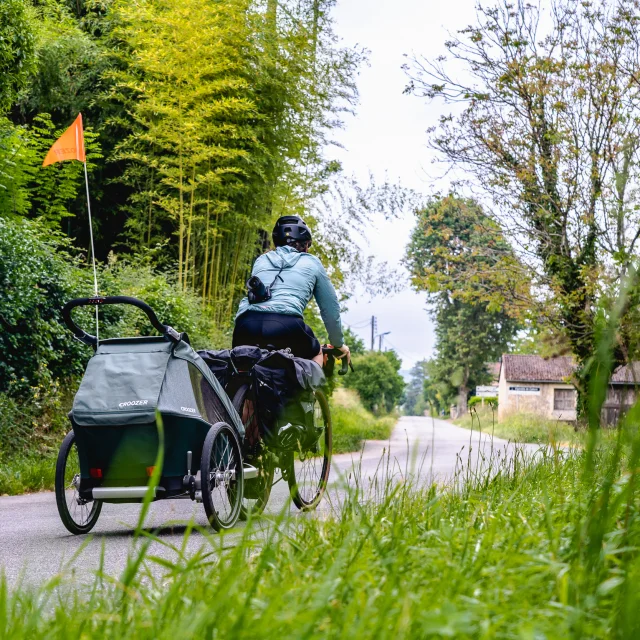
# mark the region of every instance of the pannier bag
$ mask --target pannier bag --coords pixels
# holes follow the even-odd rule
[[[205,362],[216,378],[225,389],[233,377],[234,373],[245,372],[251,371],[254,365],[269,353],[267,350],[263,350],[258,347],[248,346],[239,346],[231,350],[202,350],[197,353]]]
[[[230,350],[227,349],[223,350],[202,350],[197,353],[207,365],[211,372],[223,388],[225,389],[231,377],[230,356]]]
[[[261,436],[268,441],[276,436],[280,427],[290,423],[308,427],[313,427],[314,391],[326,383],[326,379],[321,367],[315,362],[293,356],[289,350],[269,351],[250,346],[239,346],[230,351],[204,351],[198,352],[219,380],[225,379],[228,383],[236,372],[251,372],[254,381]]]
[[[280,428],[288,423],[300,425],[309,428],[313,427],[314,391],[323,385],[326,380],[320,366],[312,361],[293,356],[290,352],[282,350],[270,352],[253,367],[254,378],[256,382],[258,409],[263,437],[268,441],[276,436]]]

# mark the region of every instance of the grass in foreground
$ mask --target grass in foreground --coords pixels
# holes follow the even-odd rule
[[[265,536],[252,537],[250,526],[234,549],[223,536],[210,535],[199,553],[187,555],[177,546],[172,564],[156,558],[139,545],[121,576],[97,575],[93,584],[79,586],[71,576],[58,578],[36,592],[0,585],[0,636],[16,640],[86,638],[166,639],[173,638],[584,638],[637,637],[640,632],[640,553],[640,525],[638,464],[626,468],[624,458],[610,445],[598,449],[590,460],[586,452],[561,453],[498,463],[481,476],[460,478],[453,489],[422,488],[388,480],[374,487],[374,496],[366,496],[361,487],[352,488],[341,509],[334,517],[275,519]]]
[[[366,410],[356,392],[350,389],[338,388],[334,392],[331,399],[331,412],[333,424],[333,453],[342,453],[356,451],[361,448],[364,440],[385,440],[389,438],[397,419],[394,415],[378,417]]]
[[[550,420],[534,414],[514,414],[499,422],[497,418],[497,410],[494,416],[490,408],[474,407],[473,411],[454,421],[456,425],[469,429],[478,430],[514,442],[523,443],[546,444],[550,443],[579,445],[585,442],[585,431],[576,432],[572,424],[555,420]]]

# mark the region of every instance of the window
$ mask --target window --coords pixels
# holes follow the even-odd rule
[[[573,411],[576,407],[576,392],[572,389],[554,389],[554,411]]]

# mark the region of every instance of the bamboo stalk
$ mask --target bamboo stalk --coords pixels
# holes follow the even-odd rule
[[[188,281],[190,259],[191,241],[193,221],[194,198],[195,192],[195,162],[194,164],[192,172],[191,188],[189,212],[188,226],[186,244],[184,284],[184,288],[186,289]]]
[[[206,302],[207,286],[209,251],[209,236],[210,214],[210,198],[211,186],[208,180],[207,189],[207,202],[206,215],[205,238],[204,261],[204,267],[202,291],[202,305],[205,306]]]
[[[151,169],[150,187],[149,200],[148,221],[148,225],[147,246],[150,247],[151,245],[152,215],[153,205],[153,199],[154,177],[154,171],[152,167]]]

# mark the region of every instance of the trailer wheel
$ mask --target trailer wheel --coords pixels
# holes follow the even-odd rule
[[[67,530],[76,535],[89,533],[95,525],[99,517],[102,507],[102,502],[97,500],[88,501],[81,498],[79,493],[80,477],[80,467],[77,447],[75,441],[75,435],[72,431],[67,434],[60,448],[57,460],[55,478],[55,490],[57,507],[61,519]]]
[[[225,423],[216,423],[208,432],[204,442],[201,460],[201,483],[202,499],[207,517],[212,527],[217,531],[229,529],[235,525],[239,517],[242,505],[244,484],[243,465],[239,440],[234,429]]]

